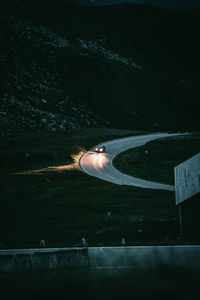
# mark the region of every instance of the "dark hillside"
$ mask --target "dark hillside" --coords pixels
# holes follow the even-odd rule
[[[26,129],[42,128],[54,130],[73,128],[101,126],[155,130],[199,130],[199,91],[200,47],[197,42],[199,24],[200,20],[198,11],[184,12],[171,11],[141,6],[126,5],[107,7],[85,7],[65,4],[61,1],[14,1],[10,0],[3,5],[0,13],[1,29],[0,39],[1,87],[1,98],[0,127],[3,132]]]

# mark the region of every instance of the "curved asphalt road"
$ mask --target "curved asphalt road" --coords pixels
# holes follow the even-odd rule
[[[104,142],[98,145],[93,148],[80,158],[79,163],[82,170],[87,174],[112,183],[122,185],[127,185],[139,187],[143,188],[158,189],[163,190],[174,191],[174,186],[163,184],[141,179],[127,175],[117,170],[113,165],[113,160],[116,155],[131,148],[142,146],[148,142],[156,139],[175,136],[180,135],[180,134],[157,133],[155,134],[149,134],[145,135],[122,138]],[[106,148],[106,153],[97,153],[93,150],[98,146],[102,146],[103,144]]]

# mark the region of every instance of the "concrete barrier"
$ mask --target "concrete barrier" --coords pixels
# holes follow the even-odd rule
[[[52,248],[48,249],[41,249],[3,250],[0,251],[0,272],[15,272],[19,271],[42,270],[50,270],[55,269],[89,267],[89,263],[88,254],[87,248]]]
[[[11,250],[0,250],[0,272],[11,272],[37,270],[46,270],[70,268],[92,268],[96,269],[111,268],[137,268],[146,270],[165,265],[180,267],[187,267],[194,270],[200,270],[200,246],[191,246],[141,246],[107,247],[70,248],[33,249]]]
[[[177,267],[189,267],[193,269],[200,269],[200,246],[137,246],[133,247],[94,247],[88,248],[88,252],[90,264],[91,268],[113,268],[111,267],[120,268],[137,268],[146,270],[164,265],[173,265]]]

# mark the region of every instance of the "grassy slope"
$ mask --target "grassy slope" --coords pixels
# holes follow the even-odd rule
[[[150,142],[142,147],[131,149],[118,155],[114,160],[114,164],[119,170],[123,172],[137,177],[159,182],[174,184],[174,167],[187,159],[200,152],[200,134],[192,134],[194,135],[175,137],[168,139],[162,139],[158,141],[154,141]]]
[[[162,191],[154,191],[110,184],[87,175],[77,170],[61,172],[45,172],[41,175],[13,175],[13,173],[27,170],[31,170],[54,165],[62,165],[70,162],[70,154],[77,152],[77,146],[87,149],[99,142],[129,133],[121,131],[101,129],[70,131],[62,135],[47,132],[22,134],[1,138],[1,152],[0,156],[1,166],[0,235],[1,241],[11,247],[37,247],[41,239],[45,239],[48,246],[78,245],[83,236],[87,239],[90,245],[101,244],[117,245],[124,236],[129,243],[144,244],[165,242],[167,236],[170,243],[177,242],[178,230],[177,211],[173,193]],[[109,220],[106,216],[107,212],[111,212],[112,216]],[[29,152],[29,157],[25,156]]]

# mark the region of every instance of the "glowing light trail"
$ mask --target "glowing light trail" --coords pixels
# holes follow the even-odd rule
[[[20,172],[14,173],[14,175],[33,175],[33,174],[37,175],[41,175],[45,172],[57,172],[61,173],[64,171],[80,170],[79,163],[78,165],[79,160],[84,153],[86,153],[86,150],[82,149],[81,148],[78,154],[72,154],[71,156],[73,160],[73,163],[65,165],[57,166],[51,166],[39,169],[33,170],[28,170]]]

